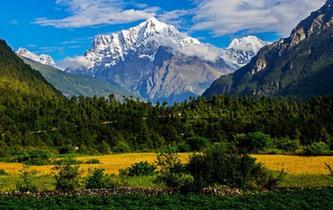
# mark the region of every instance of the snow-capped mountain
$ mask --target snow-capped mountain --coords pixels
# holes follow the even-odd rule
[[[236,70],[244,66],[249,63],[254,56],[258,53],[261,48],[271,43],[262,40],[255,36],[246,36],[241,38],[232,40],[232,41],[225,51],[223,56],[222,56],[225,61],[231,66],[235,68]]]
[[[83,74],[98,78],[102,78],[107,81],[118,84],[128,90],[139,94],[146,99],[154,102],[165,101],[172,103],[185,100],[189,96],[196,96],[202,94],[204,90],[210,86],[213,81],[222,75],[230,73],[243,66],[257,53],[260,44],[265,45],[263,41],[251,37],[248,39],[240,39],[238,43],[236,41],[229,49],[220,49],[204,43],[177,30],[174,26],[166,24],[154,18],[150,18],[139,25],[129,29],[107,35],[100,35],[95,38],[91,49],[83,56],[68,60],[78,63],[78,68],[73,68],[73,63],[68,65],[72,68],[65,69],[68,73]],[[240,49],[242,45],[249,46],[245,49]]]
[[[36,62],[46,65],[55,66],[55,63],[52,57],[48,55],[43,54],[39,55],[35,54],[24,48],[19,48],[16,52],[16,54],[25,58],[27,58]]]

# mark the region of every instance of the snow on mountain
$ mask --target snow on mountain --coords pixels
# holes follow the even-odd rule
[[[267,42],[262,40],[255,36],[246,36],[241,38],[232,40],[232,41],[228,47],[227,49],[231,49],[244,51],[248,51],[257,52],[264,46],[270,43]]]
[[[46,65],[55,66],[55,63],[52,57],[48,55],[43,54],[39,55],[35,54],[24,48],[19,48],[16,52],[16,54],[25,58],[27,58],[36,62]]]
[[[86,59],[92,64],[87,68],[89,69],[103,66],[106,67],[111,67],[122,61],[125,61],[127,55],[132,52],[138,52],[141,58],[146,57],[153,61],[157,50],[160,46],[168,47],[178,51],[183,51],[185,54],[189,48],[197,47],[199,49],[201,44],[197,39],[189,37],[185,34],[178,31],[174,26],[166,24],[157,20],[156,18],[149,18],[149,19],[135,27],[108,35],[99,35],[94,39],[92,47],[85,55]],[[187,52],[191,54],[191,51]]]
[[[271,43],[262,40],[255,36],[246,36],[241,38],[232,40],[232,41],[228,47],[226,48],[222,57],[228,65],[232,67],[236,70],[244,66],[249,63],[254,56],[258,53],[261,48]]]
[[[227,49],[220,49],[210,45],[206,44],[179,31],[173,26],[161,22],[155,18],[150,18],[139,25],[129,29],[107,35],[98,35],[94,40],[91,48],[82,56],[67,59],[63,62],[67,72],[78,74],[84,74],[92,77],[101,78],[112,83],[115,83],[128,90],[139,94],[146,99],[154,102],[165,101],[172,103],[184,100],[189,96],[193,96],[200,95],[216,79],[222,75],[230,73],[247,64],[260,48],[267,43],[255,37],[251,36],[240,39],[234,40]]]

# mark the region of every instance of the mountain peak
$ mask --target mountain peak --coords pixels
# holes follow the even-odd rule
[[[55,65],[55,63],[52,57],[48,55],[43,54],[39,55],[33,53],[27,49],[25,48],[19,48],[16,52],[16,54],[23,57],[34,61],[45,65]]]
[[[227,49],[232,49],[236,50],[249,51],[257,52],[264,46],[268,44],[268,42],[266,42],[255,36],[246,36],[244,37],[239,38],[232,40],[232,41],[228,47]]]
[[[296,45],[303,40],[312,35],[320,32],[332,26],[333,24],[333,0],[328,0],[319,10],[312,12],[310,16],[309,16],[298,24],[294,29],[291,34],[290,39],[291,48],[292,47]]]

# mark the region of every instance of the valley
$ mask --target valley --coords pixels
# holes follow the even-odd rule
[[[13,0],[0,7],[0,175],[0,209],[227,209],[266,209],[275,210],[332,209],[333,197],[333,0],[235,1],[213,0],[191,1],[167,1],[79,0],[42,1],[38,3],[30,1],[17,2]]]

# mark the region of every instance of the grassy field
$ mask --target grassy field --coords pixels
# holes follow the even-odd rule
[[[293,175],[327,175],[328,172],[325,168],[325,162],[333,166],[333,156],[327,156],[311,157],[299,156],[277,155],[254,155],[258,162],[262,163],[268,168],[276,171],[285,170],[288,174]],[[117,174],[119,171],[119,169],[124,169],[135,163],[142,161],[154,162],[156,157],[156,153],[131,153],[127,154],[119,154],[103,156],[93,156],[77,157],[78,160],[85,161],[92,159],[98,159],[101,163],[96,165],[86,164],[82,164],[82,170],[86,172],[90,167],[104,168],[106,171],[106,173],[113,173]],[[4,169],[9,173],[13,175],[17,174],[23,166],[22,164],[14,163],[0,163],[0,169]],[[31,166],[31,169],[37,171],[41,174],[49,174],[53,166]],[[182,162],[186,162],[189,160],[190,154],[184,153],[179,155]]]
[[[333,181],[327,178],[328,171],[325,168],[325,163],[333,165],[333,157],[331,156],[310,157],[296,156],[270,155],[255,155],[256,160],[270,169],[276,171],[284,170],[288,174],[280,185],[282,187],[300,188],[307,187],[323,187],[332,186]],[[81,166],[82,174],[85,175],[89,168],[104,168],[108,174],[112,173],[117,174],[120,169],[126,168],[135,163],[142,161],[154,162],[156,157],[155,153],[133,153],[129,154],[118,154],[103,156],[91,156],[77,157],[78,160],[85,161],[93,159],[98,159],[101,163],[96,165],[88,164],[82,164]],[[0,163],[0,169],[6,170],[9,174],[9,176],[0,176],[0,192],[9,191],[15,189],[15,184],[18,178],[18,174],[23,165],[15,163]],[[53,180],[50,174],[53,166],[31,166],[29,170],[34,170],[38,172],[38,178],[36,182],[38,186],[42,186],[40,190],[51,190]],[[129,186],[152,187],[156,187],[153,181],[154,177],[148,177],[144,178],[133,178],[126,180],[121,180],[125,185]],[[180,155],[180,158],[184,163],[188,161],[191,154],[185,153]]]
[[[16,198],[4,196],[0,198],[0,209],[17,209],[21,210],[28,209],[61,209],[65,210],[69,209],[74,210],[78,209],[82,210],[87,209],[160,209],[173,209],[171,210],[186,209],[244,209],[263,210],[267,209],[274,210],[294,210],[313,209],[328,210],[332,209],[333,203],[333,188],[326,188],[324,189],[308,189],[286,190],[281,191],[247,195],[240,197],[224,197],[224,198],[213,196],[194,194],[182,195],[178,194],[174,195],[156,195],[152,196],[130,195],[98,196],[55,196],[38,198],[30,197]]]

